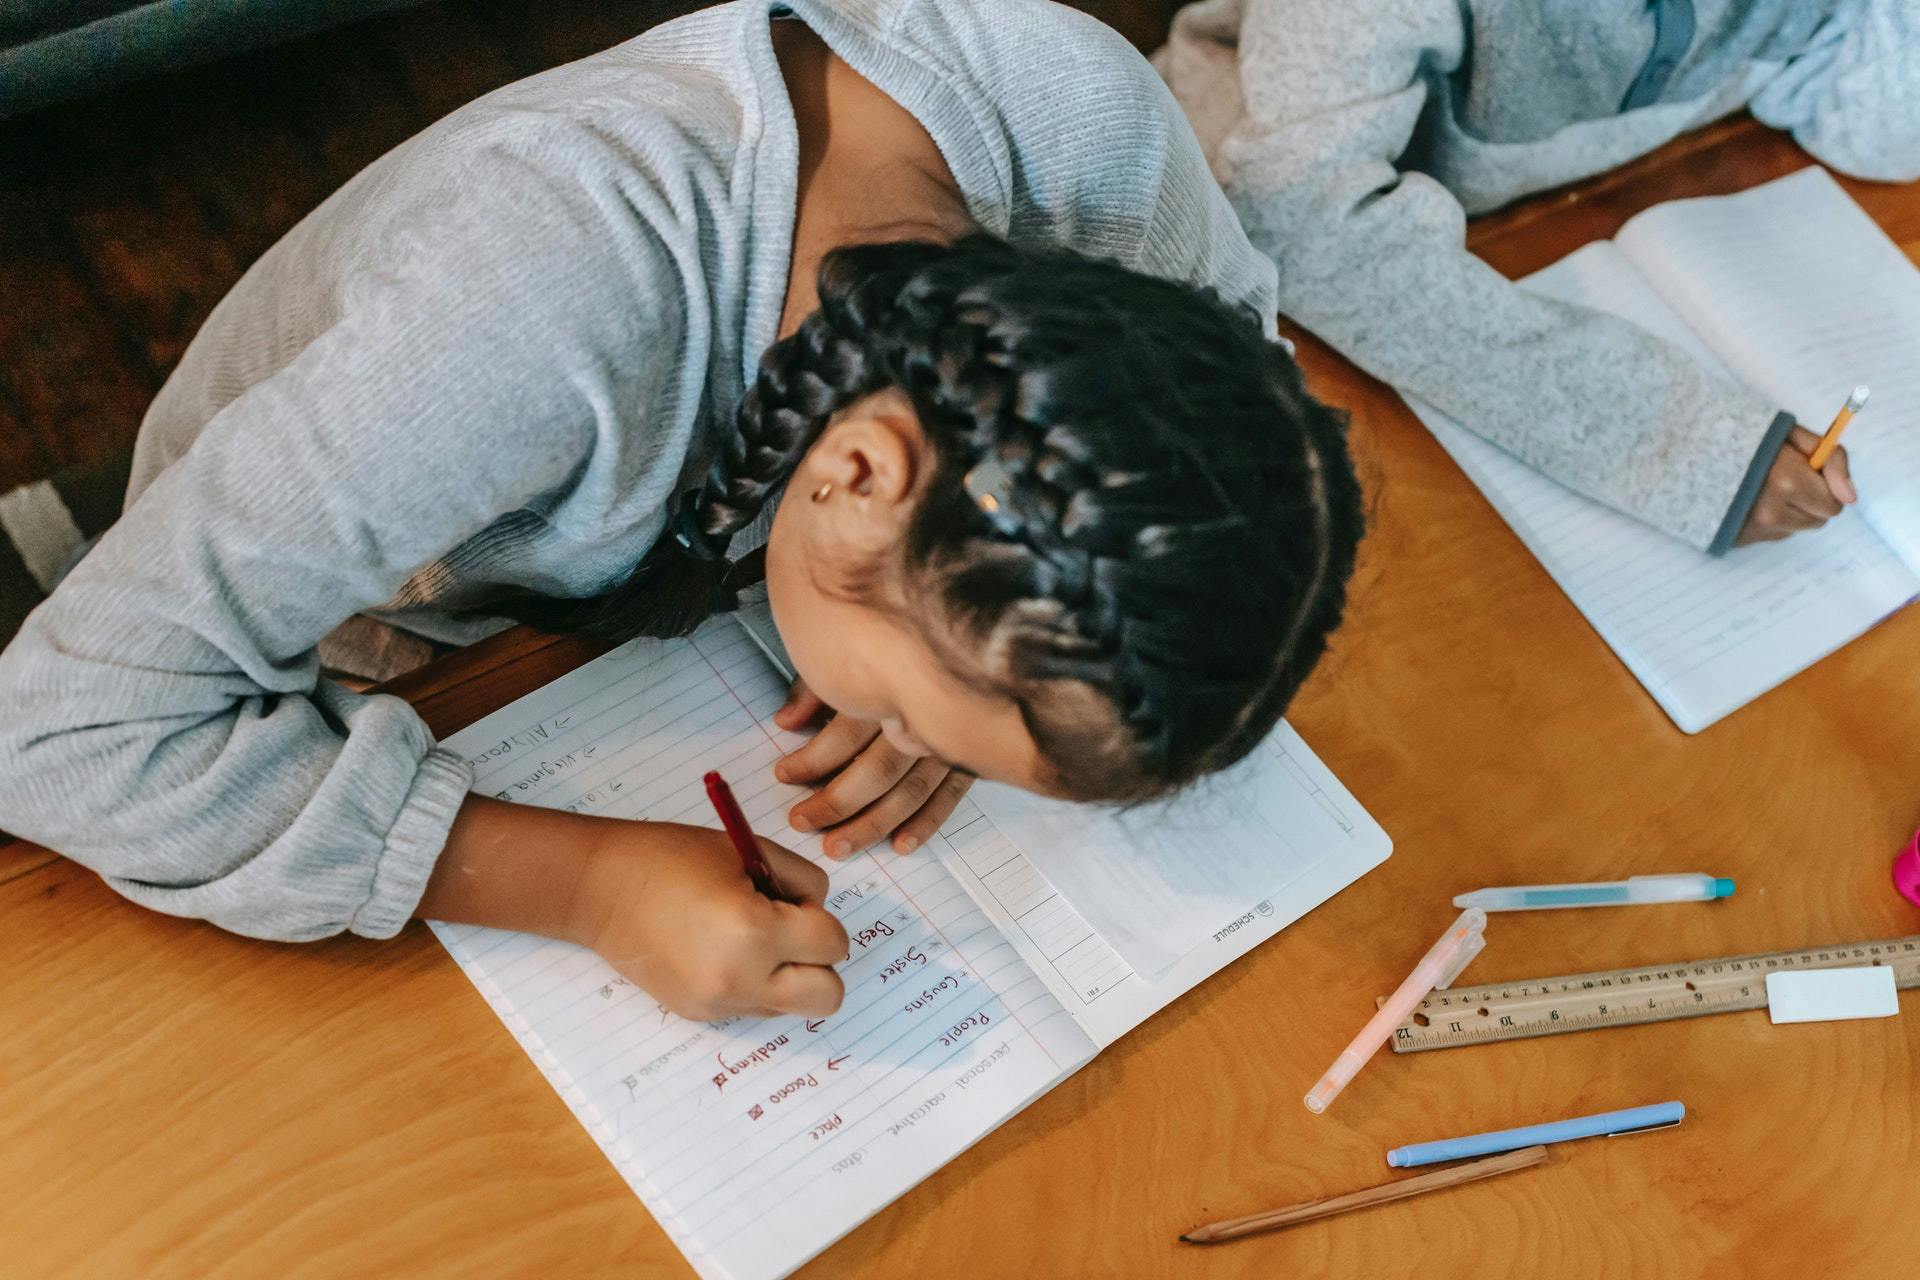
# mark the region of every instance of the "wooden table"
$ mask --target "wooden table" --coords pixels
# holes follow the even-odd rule
[[[1910,610],[1697,738],[1677,732],[1393,394],[1310,342],[1303,353],[1318,392],[1351,408],[1374,512],[1349,624],[1291,718],[1397,840],[1388,864],[1149,1023],[815,1262],[806,1276],[1394,1276],[1665,1277],[1914,1275],[1920,1005],[1908,994],[1902,1019],[1776,1028],[1755,1013],[1376,1061],[1323,1118],[1302,1109],[1301,1093],[1449,915],[1451,893],[1488,883],[1597,878],[1625,866],[1734,875],[1740,894],[1716,906],[1499,918],[1475,974],[1486,980],[1920,932],[1920,914],[1890,890],[1887,862],[1920,817],[1920,615]],[[679,1256],[424,928],[383,945],[348,939],[297,947],[250,942],[132,908],[78,867],[18,844],[0,852],[0,1272],[32,1276],[685,1275]],[[1230,1246],[1199,1250],[1174,1241],[1190,1224],[1379,1182],[1390,1144],[1672,1098],[1690,1105],[1680,1130],[1564,1149],[1547,1169]],[[1791,143],[1739,121],[1690,137],[1621,175],[1514,209],[1475,227],[1475,244],[1505,271],[1531,271],[1662,198],[1736,190],[1806,163]],[[406,689],[443,733],[578,663],[582,648],[512,633],[410,681]],[[1920,251],[1920,190],[1847,184],[1908,252]]]

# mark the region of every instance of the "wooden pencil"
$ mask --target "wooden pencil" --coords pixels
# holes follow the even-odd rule
[[[1549,1155],[1546,1146],[1535,1146],[1484,1158],[1346,1194],[1199,1227],[1179,1237],[1184,1242],[1196,1244],[1221,1243],[1317,1219],[1440,1190],[1538,1165]]]
[[[1853,417],[1866,403],[1869,393],[1869,387],[1862,385],[1856,387],[1816,446],[1809,458],[1809,466],[1816,471],[1822,470],[1838,446],[1841,435]]]

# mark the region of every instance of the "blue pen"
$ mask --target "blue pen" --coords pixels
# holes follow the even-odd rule
[[[1386,1155],[1390,1167],[1411,1167],[1469,1158],[1587,1137],[1620,1135],[1679,1125],[1685,1114],[1684,1103],[1675,1101],[1476,1135],[1428,1142],[1392,1149]]]

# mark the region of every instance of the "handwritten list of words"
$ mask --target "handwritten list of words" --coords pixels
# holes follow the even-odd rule
[[[827,903],[849,931],[852,954],[839,968],[848,995],[833,1017],[690,1023],[668,1013],[593,953],[552,939],[436,923],[440,938],[701,1275],[746,1280],[783,1275],[910,1187],[1095,1054],[1095,1045],[931,850],[901,858],[882,848],[836,864],[821,857],[818,839],[790,830],[784,816],[803,791],[773,781],[772,763],[802,740],[771,725],[785,685],[742,631],[718,621],[685,642],[634,641],[454,736],[446,744],[472,761],[478,792],[514,801],[611,817],[717,825],[699,781],[709,768],[728,776],[755,830],[817,861],[832,877]],[[982,816],[970,807],[960,820],[978,840]]]

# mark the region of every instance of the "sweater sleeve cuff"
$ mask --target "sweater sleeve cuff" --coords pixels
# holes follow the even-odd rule
[[[1791,413],[1779,412],[1761,439],[1757,452],[1735,493],[1732,504],[1708,548],[1709,555],[1720,556],[1730,550],[1747,520],[1764,484],[1774,459],[1784,445],[1795,420]]]
[[[371,895],[350,921],[349,930],[358,935],[375,939],[393,938],[412,918],[446,841],[449,829],[472,783],[471,771],[464,760],[450,752],[435,748],[424,756],[398,817],[388,832],[384,852],[375,869]]]

